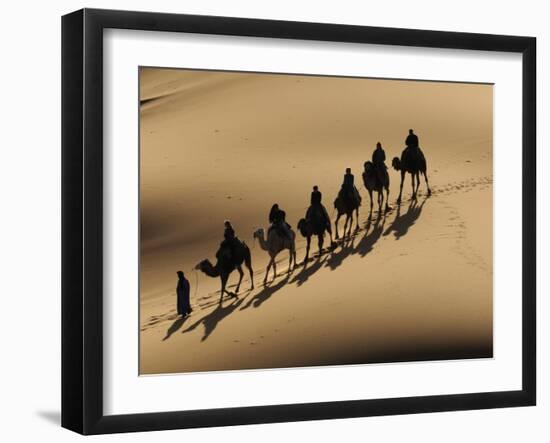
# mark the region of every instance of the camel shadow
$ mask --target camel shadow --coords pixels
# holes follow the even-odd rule
[[[355,243],[357,239],[358,233],[354,233],[351,237],[349,237],[341,243],[339,251],[332,254],[326,265],[328,267],[333,271],[339,267],[347,257],[357,254],[364,258],[368,253],[372,251],[375,243],[379,240],[382,234],[387,216],[386,213],[379,212],[373,223],[372,213],[369,217],[360,232],[364,232],[356,246]]]
[[[236,310],[241,305],[245,298],[233,298],[230,304],[225,306],[223,304],[219,304],[215,309],[181,332],[184,333],[192,331],[202,324],[204,327],[204,334],[200,341],[205,341],[212,333],[220,322]]]
[[[343,263],[344,259],[353,254],[354,248],[355,248],[354,243],[358,232],[353,232],[351,235],[342,240],[342,242],[340,243],[338,252],[333,252],[330,256],[326,261],[326,267],[328,267],[332,270],[334,270],[340,266]]]
[[[248,301],[240,310],[243,310],[252,307],[256,308],[260,306],[272,296],[276,292],[281,289],[289,282],[290,274],[287,273],[284,278],[273,284],[273,282],[266,284],[263,289],[257,293],[251,298]]]
[[[219,296],[220,292],[219,290],[209,294],[211,296],[208,298],[213,300],[209,301],[199,305],[201,309],[206,309],[219,305]],[[249,288],[248,289],[242,290],[238,293],[236,294],[238,298],[245,298],[254,290]],[[228,287],[228,288],[232,287],[236,287],[236,283],[235,285],[229,286]]]
[[[386,214],[379,213],[375,221],[373,227],[372,224],[372,218],[368,218],[367,224],[365,228],[365,233],[359,242],[357,246],[355,251],[362,257],[364,257],[374,249],[374,246],[379,239],[381,238],[386,220]],[[371,226],[373,230],[370,230]]]
[[[424,205],[430,196],[425,196],[419,205],[417,199],[412,199],[405,214],[401,214],[401,206],[398,206],[396,216],[392,223],[384,233],[385,237],[393,232],[396,240],[398,240],[407,234],[409,230],[415,223],[420,216]]]
[[[299,286],[301,286],[325,264],[328,256],[320,254],[314,261],[312,265],[308,267],[309,261],[303,264],[301,271],[296,274],[293,279],[288,283],[292,284],[295,283]]]

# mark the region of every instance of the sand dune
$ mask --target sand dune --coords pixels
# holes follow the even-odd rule
[[[492,86],[477,85],[148,69],[141,69],[141,227],[140,360],[141,374],[450,358],[485,357],[492,356]],[[427,159],[433,195],[427,199],[423,185],[417,202],[410,201],[410,177],[405,181],[403,205],[394,205],[399,189],[399,173],[390,170],[392,212],[368,216],[368,196],[363,187],[360,229],[351,239],[286,275],[287,252],[278,256],[280,274],[268,287],[261,286],[268,257],[253,240],[252,233],[259,226],[267,227],[267,213],[275,201],[284,208],[293,229],[307,208],[312,185],[318,184],[329,214],[346,166],[352,168],[359,186],[362,163],[370,157],[377,140],[382,142],[389,160],[401,152],[409,126],[417,132]],[[219,281],[191,270],[203,257],[213,260],[228,217],[241,237],[252,249],[256,290],[248,291],[250,284],[246,276],[238,299],[227,299],[219,306]],[[183,321],[175,313],[176,270],[184,269],[191,283],[193,314]],[[305,240],[298,235],[298,262],[305,255]],[[229,281],[236,284],[237,273]]]

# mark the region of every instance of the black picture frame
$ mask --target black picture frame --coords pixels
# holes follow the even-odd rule
[[[326,419],[535,405],[536,397],[536,38],[525,37],[417,30],[206,16],[85,9],[63,16],[62,21],[62,426],[83,434],[95,434]],[[103,411],[103,300],[102,296],[103,270],[103,110],[103,30],[108,28],[293,39],[506,52],[522,54],[523,75],[522,120],[522,223],[522,389],[515,391],[466,393],[462,394],[299,404],[290,404],[106,416]]]

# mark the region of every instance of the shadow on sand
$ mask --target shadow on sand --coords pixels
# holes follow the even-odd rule
[[[407,234],[409,229],[413,226],[421,214],[422,209],[429,197],[425,196],[419,204],[416,199],[412,199],[409,204],[407,211],[403,214],[401,214],[401,206],[398,206],[396,216],[393,222],[384,233],[384,237],[393,232],[396,240],[398,240],[402,237]]]
[[[375,243],[379,240],[382,235],[387,217],[384,213],[384,215],[379,214],[373,225],[372,218],[368,220],[365,228],[365,232],[358,244],[355,251],[362,257],[364,257],[373,250]]]
[[[425,196],[419,204],[416,199],[411,201],[405,214],[401,214],[401,206],[397,206],[397,210],[394,220],[384,233],[384,230],[388,214],[379,211],[374,221],[371,213],[361,230],[352,233],[352,235],[342,240],[336,250],[326,262],[326,266],[333,270],[337,269],[344,261],[348,257],[357,253],[363,258],[372,251],[376,243],[383,235],[387,236],[393,231],[396,239],[399,239],[408,233],[409,230],[414,224],[420,216],[424,204],[429,197]],[[357,244],[355,244],[361,232],[364,232]]]
[[[310,277],[320,270],[322,266],[326,263],[328,256],[328,251],[320,255],[319,253],[315,259],[311,258],[306,263],[302,263],[302,268],[289,283],[291,284],[295,283],[299,286],[303,285]]]
[[[185,317],[178,317],[172,324],[168,329],[164,338],[163,337],[163,341],[165,341],[170,338],[170,336],[179,330],[185,322],[188,317],[189,319],[189,315]]]
[[[257,308],[266,301],[276,292],[284,287],[289,282],[290,274],[286,273],[285,277],[280,280],[276,283],[271,282],[264,286],[262,290],[261,290],[248,300],[248,302],[239,310],[243,310],[248,308],[253,307]]]
[[[212,311],[190,326],[181,332],[184,333],[189,332],[195,329],[202,324],[204,327],[204,334],[200,341],[205,341],[212,333],[220,322],[238,308],[243,302],[245,298],[231,298],[230,304],[225,305],[220,304]]]
[[[344,261],[348,257],[358,253],[361,257],[365,257],[373,249],[374,245],[381,237],[386,220],[387,214],[379,212],[374,222],[371,214],[362,229],[353,233],[341,242],[337,251],[333,253],[327,261],[326,266],[333,270],[337,269]],[[362,231],[363,235],[359,238]]]
[[[394,220],[384,233],[387,214],[379,212],[374,221],[371,214],[362,229],[343,239],[335,249],[326,250],[314,259],[310,259],[307,263],[303,263],[278,281],[269,283],[249,299],[250,290],[236,298],[232,298],[229,304],[224,305],[218,303],[215,309],[181,332],[185,333],[194,330],[200,325],[204,325],[204,334],[201,341],[205,341],[212,333],[220,322],[240,307],[240,311],[251,307],[258,308],[276,293],[288,284],[295,284],[301,286],[323,267],[327,267],[333,270],[337,269],[347,257],[356,254],[364,257],[373,250],[375,244],[380,238],[394,232],[396,239],[403,237],[420,216],[423,206],[429,197],[424,197],[420,204],[415,199],[411,201],[405,214],[401,214],[401,207],[398,206]],[[176,319],[167,331],[166,336],[163,340],[167,340],[172,334],[178,331],[189,317]],[[204,307],[215,305],[214,303],[201,306]],[[246,299],[246,304],[242,305]]]

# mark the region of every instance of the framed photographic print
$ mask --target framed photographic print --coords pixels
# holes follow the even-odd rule
[[[84,434],[124,432],[535,405],[536,393],[536,281],[535,78],[536,42],[534,38],[250,19],[84,9],[62,17],[62,159],[63,163],[62,426]]]

